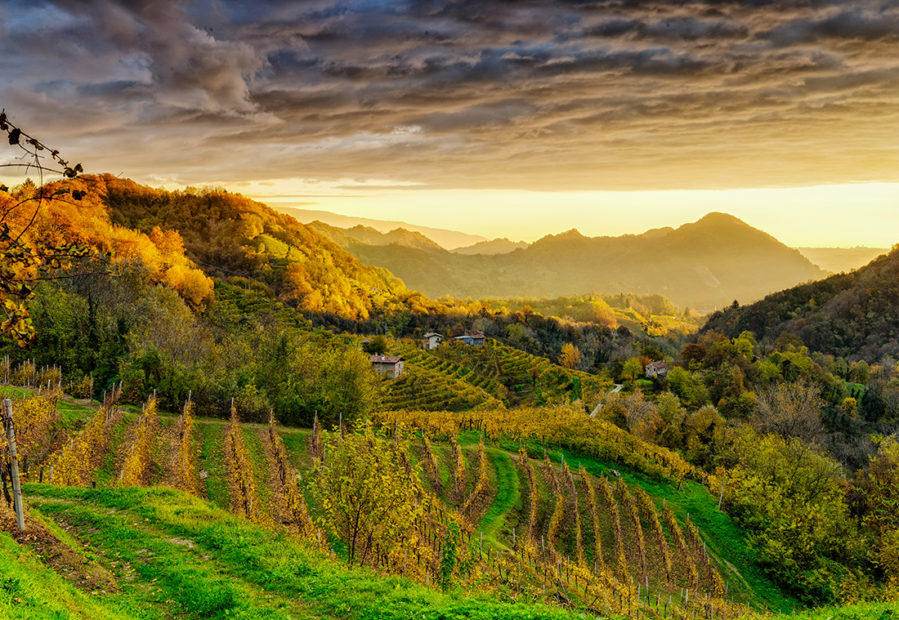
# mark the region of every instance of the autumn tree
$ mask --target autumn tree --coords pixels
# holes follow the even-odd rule
[[[406,468],[403,453],[405,447],[404,442],[380,442],[374,435],[371,426],[365,426],[362,432],[335,437],[324,445],[326,458],[317,465],[313,490],[317,503],[321,508],[321,525],[346,545],[349,564],[364,564],[376,547],[388,548],[413,535],[413,524],[422,513],[422,505],[417,500],[419,484],[414,471]]]
[[[560,361],[561,365],[570,369],[579,369],[581,362],[581,353],[579,348],[575,345],[571,343],[565,343],[561,350]]]
[[[855,525],[849,514],[840,465],[794,437],[785,437],[775,434],[761,435],[745,427],[735,438],[731,455],[737,464],[728,470],[725,498],[729,511],[748,532],[747,540],[755,550],[762,565],[783,584],[807,601],[832,601],[840,594],[841,580],[835,569],[838,563],[863,552]]]
[[[784,438],[797,437],[810,444],[819,445],[824,441],[824,425],[821,418],[821,412],[825,404],[820,395],[820,388],[807,382],[787,383],[774,384],[759,394],[755,411],[750,423],[760,432],[774,433]]]
[[[76,201],[82,199],[85,193],[62,188],[52,189],[44,186],[44,173],[58,174],[71,180],[83,171],[80,163],[72,166],[60,156],[59,151],[48,147],[10,122],[4,110],[0,112],[0,130],[6,131],[9,145],[19,149],[19,155],[13,162],[0,165],[5,168],[23,168],[38,174],[39,186],[26,183],[22,192],[15,196],[10,195],[8,186],[0,185],[0,303],[5,319],[0,325],[0,334],[10,337],[23,347],[33,341],[35,332],[26,302],[33,297],[33,283],[46,277],[47,271],[65,267],[71,259],[87,255],[87,250],[75,244],[45,244],[29,238],[28,233],[34,224],[43,205],[54,200],[62,200],[65,195]]]
[[[643,365],[639,359],[639,358],[634,357],[627,360],[624,364],[622,370],[622,377],[633,383],[644,371]]]
[[[389,343],[386,337],[382,335],[378,335],[368,341],[363,343],[362,348],[365,353],[372,354],[386,354],[389,350]]]

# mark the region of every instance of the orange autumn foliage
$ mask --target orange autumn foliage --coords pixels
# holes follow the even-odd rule
[[[51,199],[42,201],[33,225],[26,234],[30,241],[47,245],[77,244],[88,247],[98,254],[109,254],[113,263],[140,261],[150,272],[156,281],[171,287],[195,308],[203,308],[213,298],[213,282],[186,257],[181,236],[177,231],[155,228],[148,234],[113,223],[103,199],[106,191],[106,177],[83,176],[73,179],[51,183],[44,187],[44,195],[50,195]],[[12,210],[7,219],[13,231],[25,229],[38,203],[33,201]],[[10,193],[0,193],[0,211],[5,212],[37,189],[27,183]],[[72,196],[76,191],[85,192],[82,200],[75,200]],[[68,190],[68,193],[53,195],[59,190]]]

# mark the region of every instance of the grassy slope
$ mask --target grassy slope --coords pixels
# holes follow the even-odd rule
[[[890,603],[861,603],[840,607],[829,607],[803,611],[787,616],[782,616],[786,620],[894,620],[899,618],[899,601]]]
[[[340,564],[323,558],[298,542],[236,518],[213,505],[177,491],[163,488],[90,490],[30,484],[25,490],[29,505],[47,518],[72,527],[75,535],[121,578],[122,592],[99,596],[96,600],[110,608],[125,603],[135,617],[153,618],[180,615],[187,617],[223,617],[284,618],[291,617],[390,618],[564,618],[572,616],[560,609],[441,593],[396,577],[383,577],[369,570],[348,570]]]
[[[118,479],[119,469],[123,463],[116,463],[116,458],[121,449],[127,450],[130,446],[121,444],[127,439],[128,431],[128,426],[136,420],[134,415],[125,413],[121,419],[115,423],[109,434],[109,444],[98,469],[94,472],[95,480],[98,486],[110,486],[115,484]],[[130,437],[129,441],[134,439]]]
[[[27,620],[38,620],[79,618],[105,620],[127,619],[133,617],[124,606],[114,601],[100,600],[74,587],[52,570],[44,566],[32,551],[18,544],[7,533],[0,533],[0,617]]]

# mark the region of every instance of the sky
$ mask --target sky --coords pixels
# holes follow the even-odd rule
[[[628,233],[692,221],[713,210],[731,213],[792,245],[893,246],[899,233],[899,2],[793,0],[644,2],[637,0],[307,1],[0,0],[0,101],[11,120],[93,172],[109,172],[157,186],[223,186],[269,202],[528,240],[575,227],[589,235]]]

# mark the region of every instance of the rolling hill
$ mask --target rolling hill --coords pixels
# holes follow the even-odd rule
[[[368,245],[397,245],[425,250],[442,250],[441,246],[419,232],[411,231],[404,228],[397,228],[386,232],[382,232],[370,227],[359,225],[345,229],[334,227],[319,221],[314,221],[307,224],[309,228],[330,239],[345,249],[357,244]]]

